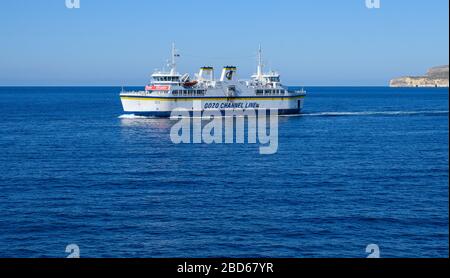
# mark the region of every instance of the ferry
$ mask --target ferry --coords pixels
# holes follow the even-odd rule
[[[213,110],[217,110],[223,113],[228,110],[245,109],[277,109],[280,115],[301,113],[306,93],[303,89],[299,90],[291,90],[280,83],[280,74],[274,71],[264,73],[263,68],[261,45],[258,51],[258,61],[257,70],[250,80],[238,80],[236,76],[237,66],[223,66],[219,80],[215,79],[213,66],[203,66],[192,79],[188,73],[182,75],[178,73],[176,59],[180,56],[172,43],[171,60],[168,64],[169,70],[156,71],[152,74],[150,83],[142,91],[121,91],[120,96],[123,109],[126,113],[141,116],[170,117],[172,111],[180,108],[191,112]]]

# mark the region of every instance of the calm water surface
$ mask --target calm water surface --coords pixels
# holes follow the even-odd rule
[[[82,257],[347,257],[366,257],[365,247],[372,242],[379,245],[382,257],[448,257],[449,160],[448,89],[332,88],[308,88],[304,114],[299,117],[279,117],[279,152],[269,156],[259,155],[259,145],[238,145],[172,144],[168,135],[173,121],[166,119],[145,119],[119,118],[123,114],[118,96],[120,88],[105,87],[85,88],[0,88],[0,151],[0,257],[66,257],[65,246],[75,242],[80,248]]]

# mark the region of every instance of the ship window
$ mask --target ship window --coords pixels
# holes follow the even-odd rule
[[[279,82],[279,78],[277,77],[271,77],[268,79],[272,82]]]

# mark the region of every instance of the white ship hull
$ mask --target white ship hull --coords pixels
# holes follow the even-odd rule
[[[124,111],[131,114],[149,116],[170,117],[171,112],[177,109],[181,109],[189,111],[203,111],[214,110],[223,112],[228,110],[245,109],[278,109],[278,114],[296,114],[300,113],[303,107],[304,99],[304,95],[276,96],[262,96],[222,97],[218,96],[190,97],[183,97],[153,96],[147,95],[143,92],[142,94],[136,93],[125,93],[121,94],[121,100]]]

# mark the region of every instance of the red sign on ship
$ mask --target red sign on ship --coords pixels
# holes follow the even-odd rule
[[[156,85],[148,86],[148,84],[145,88],[146,91],[168,91],[170,90],[170,86],[166,86]]]

